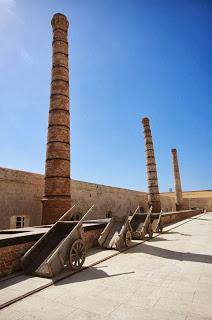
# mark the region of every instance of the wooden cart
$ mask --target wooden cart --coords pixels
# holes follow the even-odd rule
[[[83,221],[88,217],[94,206],[93,204],[80,221],[70,221],[74,206],[69,210],[52,226],[50,230],[37,241],[24,255],[21,260],[24,272],[28,274],[33,274],[53,278],[67,267],[73,270],[79,270],[82,266],[85,260],[86,254],[86,249],[84,241],[82,225]]]
[[[153,231],[151,219],[151,210],[147,213],[142,213],[138,212],[139,208],[139,205],[130,219],[130,224],[132,231],[132,238],[136,240],[139,240],[144,238],[146,234],[149,234],[149,236],[151,239],[153,235]]]
[[[119,250],[126,247],[130,247],[132,238],[131,235],[131,230],[129,222],[129,216],[130,212],[126,215],[121,217],[117,216],[113,216],[101,234],[98,240],[99,243],[102,248],[114,249]]]
[[[161,213],[152,213],[151,216],[152,226],[153,228],[153,232],[158,233],[163,231],[162,215],[162,211]]]

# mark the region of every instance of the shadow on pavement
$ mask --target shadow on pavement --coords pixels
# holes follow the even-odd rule
[[[0,282],[0,290],[4,288],[9,287],[16,284],[27,280],[31,278],[35,278],[35,277],[27,275],[22,275],[15,277],[6,279],[5,281]]]
[[[211,219],[209,218],[196,218],[196,220],[208,221],[212,221],[212,217]]]
[[[115,277],[130,274],[135,273],[133,272],[129,272],[114,274],[110,275],[105,272],[102,270],[98,270],[98,269],[94,267],[90,267],[82,272],[80,272],[72,276],[60,281],[61,282],[54,283],[54,286],[59,286],[64,285],[69,283],[73,283],[86,281],[99,279],[102,278]]]
[[[151,245],[147,245],[144,243],[140,244],[142,245],[133,248],[123,253],[125,254],[132,253],[136,253],[140,252],[141,253],[145,253],[150,255],[172,260],[187,261],[198,262],[203,263],[212,264],[212,256],[210,255],[198,254],[187,252],[179,252],[157,247]]]
[[[173,241],[177,241],[177,239],[170,240],[162,237],[156,237],[148,239],[148,242],[155,242],[166,241],[170,241],[168,242]]]
[[[189,234],[173,231],[164,231],[161,233],[166,234],[178,234],[184,236],[191,236],[193,235]]]

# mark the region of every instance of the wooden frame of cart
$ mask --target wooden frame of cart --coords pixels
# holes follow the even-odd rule
[[[46,277],[54,277],[64,270],[66,267],[71,268],[72,271],[81,269],[85,260],[86,254],[86,248],[85,244],[82,225],[84,220],[88,217],[94,206],[93,204],[80,221],[70,221],[71,216],[75,206],[74,206],[69,210],[52,226],[50,230],[37,241],[25,254],[22,258],[22,266],[25,273],[29,274],[33,274]]]

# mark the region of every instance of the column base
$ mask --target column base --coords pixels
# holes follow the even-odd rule
[[[161,211],[161,205],[160,201],[151,201],[153,202],[148,202],[149,208],[152,206],[152,211],[150,212],[155,213],[160,213]]]
[[[176,211],[179,211],[184,209],[184,206],[182,204],[178,205],[180,204],[176,204]]]
[[[160,213],[161,211],[161,203],[159,202],[152,202],[152,213]]]
[[[56,222],[63,214],[71,208],[71,199],[42,199],[42,224],[52,224]]]

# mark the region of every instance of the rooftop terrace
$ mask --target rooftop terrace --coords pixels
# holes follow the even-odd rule
[[[5,320],[10,319],[71,319],[79,320],[86,319],[95,320],[134,319],[151,320],[157,319],[192,320],[207,320],[212,319],[212,249],[211,245],[212,223],[212,213],[205,213],[165,228],[163,233],[150,240],[138,244],[125,252],[119,253],[109,250],[103,251],[97,250],[91,251],[86,260],[86,264],[91,267],[53,284],[50,279],[37,278],[24,275],[0,282],[1,294],[0,303],[22,295],[37,287],[48,284],[48,287],[6,307],[0,311],[0,317]]]

